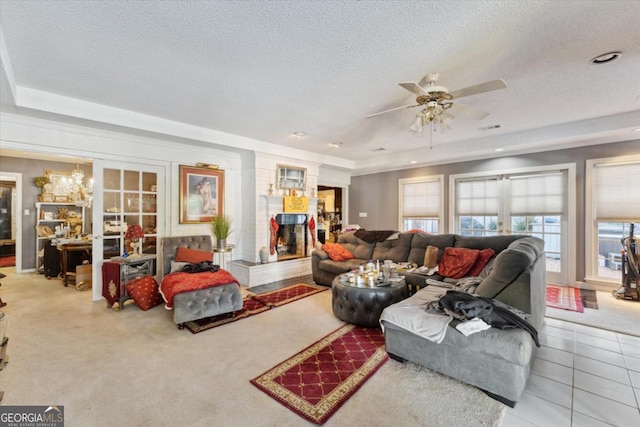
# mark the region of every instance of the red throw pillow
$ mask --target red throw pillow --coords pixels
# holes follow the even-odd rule
[[[144,312],[155,306],[163,303],[163,299],[159,291],[158,285],[155,279],[151,276],[146,276],[136,279],[126,286],[127,291],[134,301]]]
[[[177,250],[175,260],[177,262],[182,262],[197,263],[205,261],[213,261],[213,253],[206,251],[192,249],[184,247],[179,247]]]
[[[323,250],[327,253],[331,260],[336,261],[343,261],[354,258],[353,254],[341,245],[337,243],[326,243],[321,246],[322,250]]]
[[[466,275],[470,276],[478,276],[489,261],[495,254],[495,250],[489,248],[481,250],[475,263]]]
[[[459,248],[447,247],[441,260],[438,265],[438,273],[443,276],[456,279],[464,277],[477,261],[480,251],[476,249]]]

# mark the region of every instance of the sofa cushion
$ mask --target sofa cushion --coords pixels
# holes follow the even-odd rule
[[[464,277],[477,261],[480,251],[476,249],[456,248],[450,247],[445,249],[444,255],[438,265],[438,273],[445,277],[457,279]]]
[[[415,233],[411,242],[411,246],[408,257],[406,260],[419,266],[423,265],[426,249],[429,245],[437,247],[439,251],[438,257],[441,258],[446,247],[453,247],[455,242],[455,236],[452,234],[446,234],[434,235],[423,233]]]
[[[468,271],[467,276],[479,276],[491,258],[494,256],[495,252],[492,248],[487,248],[480,251],[479,255],[476,261],[470,270]]]
[[[326,243],[322,245],[322,249],[326,252],[331,260],[336,261],[343,261],[354,258],[353,254],[349,251],[343,246],[337,243]]]
[[[376,242],[369,243],[355,236],[353,232],[349,232],[338,235],[338,243],[342,245],[353,254],[355,258],[367,260],[372,259],[373,250]]]
[[[402,233],[397,235],[397,238],[393,239],[388,239],[381,242],[376,242],[371,259],[376,260],[391,260],[395,262],[403,262],[407,260],[413,236],[410,234]]]
[[[351,259],[344,261],[333,261],[328,259],[320,261],[319,266],[322,270],[334,274],[340,274],[348,272],[354,269],[357,269],[359,265],[364,263],[367,261],[360,259]]]
[[[484,355],[521,366],[528,365],[535,353],[533,339],[529,333],[522,329],[517,328],[500,330],[494,327],[466,336],[455,329],[455,321],[446,327],[446,332],[443,336],[439,345],[444,352],[441,356],[448,351],[464,351],[473,354]],[[429,322],[440,317],[446,320],[450,316],[436,315],[430,315],[426,310],[429,303],[440,298],[447,290],[436,286],[429,286],[406,299],[385,308],[380,318],[381,324],[386,328],[391,324],[435,343],[432,337],[433,329]],[[451,346],[451,349],[444,348]]]
[[[539,254],[545,249],[530,238],[524,238],[511,244],[508,249],[498,254],[495,259],[491,273],[476,289],[476,294],[480,296],[494,298],[519,276],[526,271],[533,265]]]
[[[455,244],[450,246],[474,249],[483,249],[490,248],[494,250],[497,255],[504,250],[513,242],[527,236],[521,235],[510,235],[488,236],[483,237],[467,236],[455,235]]]
[[[186,247],[179,247],[176,252],[175,261],[178,262],[182,262],[197,263],[205,261],[213,261],[213,252],[199,250],[195,249],[191,249]]]

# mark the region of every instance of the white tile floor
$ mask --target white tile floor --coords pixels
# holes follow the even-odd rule
[[[545,324],[539,332],[541,346],[534,361],[531,376],[524,395],[514,408],[508,408],[501,424],[502,427],[534,426],[572,427],[595,426],[640,426],[640,338],[559,320],[545,318]]]

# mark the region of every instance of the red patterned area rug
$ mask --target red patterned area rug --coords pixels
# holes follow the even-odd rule
[[[324,424],[388,359],[384,344],[384,335],[380,329],[359,327],[354,325],[345,325],[283,362],[256,378],[252,379],[251,383],[288,408],[304,418],[317,424]]]
[[[4,267],[15,266],[15,256],[8,256],[4,257],[0,257],[0,267]]]
[[[237,312],[215,316],[184,323],[186,327],[194,334],[261,313],[271,309],[329,289],[329,288],[316,285],[304,284],[296,284],[261,294],[253,294],[248,296],[243,299],[243,308]]]
[[[579,288],[577,288],[566,286],[559,286],[546,284],[546,306],[548,307],[580,312],[580,313],[584,312],[584,308],[582,300],[582,296]]]

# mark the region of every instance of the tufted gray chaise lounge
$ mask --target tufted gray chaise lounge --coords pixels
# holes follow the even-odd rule
[[[174,300],[173,308],[174,314],[174,321],[179,327],[183,327],[183,323],[221,314],[232,313],[241,309],[243,304],[240,288],[236,283],[176,294]],[[171,262],[174,258],[178,247],[185,247],[205,251],[212,252],[212,241],[209,235],[166,237],[162,239],[162,267],[163,277],[170,273]]]

